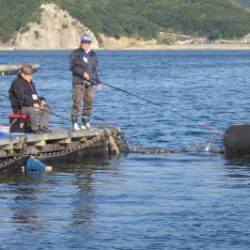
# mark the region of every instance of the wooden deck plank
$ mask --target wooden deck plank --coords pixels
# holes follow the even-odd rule
[[[24,141],[25,140],[25,136],[23,135],[18,135],[18,136],[6,138],[0,138],[0,147],[10,144],[16,144]]]
[[[29,142],[33,142],[41,140],[52,140],[61,139],[65,139],[70,137],[70,131],[65,129],[59,128],[49,128],[53,131],[51,133],[35,134],[30,133],[25,135],[26,137],[26,141]]]
[[[0,147],[8,144],[13,143],[13,144],[18,143],[21,141],[25,141],[28,143],[35,142],[43,140],[61,140],[71,138],[79,138],[84,137],[95,136],[100,134],[103,133],[102,129],[84,130],[77,131],[69,130],[61,128],[49,128],[53,131],[50,133],[37,134],[27,133],[12,133],[5,135],[10,137],[0,138]]]
[[[103,130],[101,129],[91,129],[89,130],[81,130],[77,131],[71,130],[71,137],[74,138],[78,138],[84,136],[95,136],[101,133],[102,133]]]
[[[13,156],[23,150],[29,154],[34,154],[47,152],[51,152],[65,149],[69,148],[86,143],[91,140],[97,136],[98,137],[104,136],[104,129],[99,129],[83,130],[75,131],[67,129],[54,127],[56,128],[49,128],[53,131],[49,133],[38,134],[26,133],[12,133],[6,135],[11,137],[7,138],[0,138],[0,157],[6,157],[6,155]]]

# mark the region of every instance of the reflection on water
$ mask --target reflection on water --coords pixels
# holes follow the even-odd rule
[[[246,169],[250,170],[250,158],[241,158],[237,159],[235,158],[233,159],[226,159],[225,164],[227,166],[231,166],[237,168],[242,168],[248,170]]]
[[[240,158],[242,159],[227,159],[225,163],[226,168],[227,170],[226,179],[228,180],[237,182],[237,185],[240,185],[241,187],[245,187],[249,188],[250,186],[250,159],[244,158]]]
[[[225,161],[222,156],[191,154],[150,155],[130,154],[132,155],[111,160],[103,159],[76,164],[62,165],[55,165],[53,172],[47,174],[31,176],[21,175],[0,175],[0,200],[2,207],[0,214],[2,225],[0,232],[6,238],[4,246],[13,247],[20,242],[27,248],[38,246],[45,248],[61,247],[65,249],[74,248],[95,249],[109,249],[111,245],[119,249],[141,249],[165,249],[169,247],[180,249],[184,243],[188,249],[206,249],[208,241],[210,249],[220,249],[221,241],[223,246],[230,246],[234,243],[225,241],[229,235],[242,239],[235,242],[235,246],[247,246],[250,242],[242,234],[242,230],[248,231],[248,227],[239,228],[244,217],[245,224],[249,222],[248,209],[248,191],[244,188],[250,180],[249,165],[221,164]],[[14,232],[15,239],[9,242]],[[238,199],[244,196],[246,200]],[[244,216],[238,217],[238,212]],[[185,241],[179,240],[184,237]],[[133,242],[135,236],[137,240]]]
[[[84,230],[91,225],[95,215],[95,211],[97,204],[95,200],[95,193],[98,186],[105,184],[106,180],[96,180],[96,175],[109,171],[109,174],[115,174],[117,170],[114,166],[111,167],[109,162],[102,159],[99,163],[95,161],[77,165],[73,164],[62,165],[53,165],[54,173],[43,175],[24,175],[2,174],[0,177],[0,200],[10,201],[5,210],[10,214],[10,223],[14,223],[16,231],[31,233],[35,233],[35,231],[44,231],[49,230],[54,219],[63,221],[65,216],[68,226],[76,230]],[[1,211],[0,217],[4,217],[5,212]]]
[[[6,211],[10,214],[10,223],[14,223],[16,231],[29,232],[33,232],[46,229],[44,227],[44,222],[41,221],[41,214],[43,214],[41,207],[37,206],[41,201],[38,195],[48,191],[44,188],[40,187],[42,183],[42,179],[36,179],[30,178],[24,175],[14,175],[2,174],[0,178],[1,186],[0,194],[1,200],[11,200],[10,204],[6,205],[5,209],[1,212],[1,218],[3,218]]]

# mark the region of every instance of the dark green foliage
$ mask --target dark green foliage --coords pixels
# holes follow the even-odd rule
[[[29,21],[33,21],[38,22],[40,18],[39,17],[38,8],[44,0],[35,0],[31,1],[21,0],[15,1],[17,0],[0,0],[0,37],[3,42],[8,41],[13,35],[13,34],[21,28],[24,28]]]
[[[239,7],[231,0],[138,0],[97,0],[93,1],[87,0],[58,0],[57,3],[70,12],[70,14],[86,25],[97,34],[101,32],[110,36],[119,37],[123,35],[129,36],[140,37],[147,39],[155,38],[159,31],[166,31],[170,30],[184,34],[204,36],[213,40],[217,38],[228,38],[228,39],[240,37],[250,32],[250,13],[243,8]]]
[[[85,0],[28,0],[0,0],[0,39],[6,41],[17,31],[21,28],[25,31],[25,26],[29,21],[34,20],[38,22],[39,18],[38,10],[42,2],[53,2],[69,12],[73,17],[77,19],[88,27],[97,35],[101,33],[118,38],[121,36],[135,37],[147,39],[156,38],[159,31],[170,31],[182,34],[194,35],[207,37],[211,40],[219,38],[236,38],[245,35],[250,32],[250,13],[247,8],[243,8],[239,3],[243,4],[246,6],[250,5],[250,0],[149,0]]]

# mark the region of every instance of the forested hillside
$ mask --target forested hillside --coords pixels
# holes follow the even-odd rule
[[[7,42],[20,28],[25,29],[25,24],[31,20],[39,22],[39,6],[44,2],[54,2],[93,31],[97,37],[101,33],[118,38],[121,36],[136,37],[140,37],[145,39],[156,38],[159,31],[208,37],[212,39],[219,38],[223,38],[230,39],[240,37],[250,32],[250,13],[247,9],[242,7],[231,0],[154,0],[150,1],[146,0],[97,0],[93,1],[89,0],[28,0],[0,0],[0,39]],[[250,2],[247,0],[237,0],[246,6]]]
[[[39,20],[39,15],[37,12],[43,0],[28,0],[30,1],[22,0],[17,0],[19,1],[11,0],[0,0],[0,39],[5,42],[9,40],[14,34],[17,31],[22,27],[29,21],[34,20]]]

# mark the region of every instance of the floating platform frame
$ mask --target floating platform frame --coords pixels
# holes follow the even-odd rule
[[[60,162],[73,162],[87,158],[101,156],[110,156],[117,155],[128,152],[128,145],[126,140],[122,133],[120,128],[108,128],[85,130],[76,131],[59,128],[52,128],[52,133],[34,134],[9,134],[4,138],[0,138],[0,170],[11,170],[19,168],[27,159],[31,155],[47,163]]]

